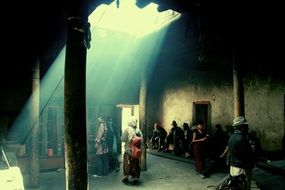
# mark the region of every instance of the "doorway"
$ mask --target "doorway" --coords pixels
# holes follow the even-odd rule
[[[130,118],[131,117],[135,117],[137,120],[137,126],[138,128],[140,126],[139,121],[139,105],[130,105],[120,104],[116,106],[119,107],[122,109],[121,116],[121,131],[123,132],[127,126],[128,122]],[[121,152],[123,153],[124,151],[124,147],[122,142],[121,147],[122,147]]]
[[[209,101],[196,101],[198,102],[193,102],[193,115],[192,113],[193,119],[192,117],[193,124],[195,124],[199,121],[203,121],[204,122],[204,126],[208,134],[211,134],[211,105]]]

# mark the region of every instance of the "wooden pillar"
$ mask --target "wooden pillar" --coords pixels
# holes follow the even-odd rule
[[[234,117],[240,116],[244,116],[245,115],[244,100],[244,94],[243,81],[243,77],[240,68],[238,64],[238,60],[237,60],[235,55],[233,55],[233,76],[233,80],[234,98]]]
[[[39,139],[39,114],[40,88],[40,65],[39,60],[40,59],[36,58],[32,70],[32,94],[30,104],[31,127],[30,130],[31,134],[29,139],[30,141],[30,155],[29,153],[30,159],[29,158],[30,163],[29,184],[30,188],[38,188],[39,186],[39,176],[40,172],[39,165],[39,143],[38,145]]]
[[[139,108],[140,124],[140,128],[144,136],[144,140],[142,146],[142,150],[141,165],[141,169],[142,171],[146,171],[147,170],[146,157],[146,138],[147,134],[146,123],[146,117],[145,119],[146,113],[146,100],[147,86],[146,81],[147,81],[145,72],[144,71],[141,77],[140,95],[139,99],[139,103],[140,109]]]
[[[67,31],[66,54],[65,61],[64,96],[64,109],[65,149],[66,186],[66,190],[84,190],[88,189],[87,157],[87,146],[86,111],[86,58],[87,54],[86,49],[86,38],[88,26],[87,14],[88,14],[86,1],[72,0],[69,5],[67,24],[68,26]]]

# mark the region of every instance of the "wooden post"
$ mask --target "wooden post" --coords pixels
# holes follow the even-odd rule
[[[68,25],[67,31],[66,54],[65,61],[64,96],[64,110],[65,148],[65,156],[66,178],[66,190],[88,190],[87,157],[87,140],[86,117],[86,58],[87,54],[86,49],[86,36],[88,33],[89,28],[88,23],[88,14],[86,1],[73,0],[68,4],[70,5],[68,15],[67,25]]]
[[[244,101],[244,92],[243,83],[243,79],[240,68],[238,66],[237,60],[235,55],[233,55],[233,80],[234,98],[234,117],[241,116],[245,116]]]
[[[141,167],[142,171],[146,171],[147,170],[146,157],[146,140],[147,138],[146,123],[145,115],[146,111],[146,92],[147,94],[146,75],[144,71],[141,77],[140,95],[139,100],[140,112],[139,110],[140,122],[140,128],[144,136],[144,140],[142,146],[142,152],[141,163]]]
[[[39,60],[40,59],[36,58],[32,70],[32,94],[30,103],[31,129],[30,127],[31,135],[29,139],[30,141],[30,155],[29,153],[30,159],[29,158],[30,163],[29,184],[30,188],[38,188],[39,186],[39,176],[40,172],[39,165],[39,143],[38,145],[39,139],[39,114],[40,88],[40,65]]]

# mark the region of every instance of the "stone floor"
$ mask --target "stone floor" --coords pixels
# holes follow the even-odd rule
[[[159,153],[155,151],[148,151],[147,156],[147,170],[142,172],[139,185],[135,186],[131,183],[128,185],[126,185],[121,182],[122,175],[122,169],[118,172],[111,171],[108,176],[105,176],[101,178],[94,178],[91,173],[89,176],[89,190],[125,190],[137,188],[137,189],[152,190],[195,190],[214,189],[214,187],[218,182],[222,178],[226,175],[226,172],[217,172],[213,174],[208,178],[203,179],[198,175],[195,174],[195,166],[193,160],[188,159],[181,157],[174,156],[170,154],[166,153]],[[59,169],[58,171],[42,172],[40,175],[40,186],[38,190],[65,190],[65,174],[63,170]],[[253,181],[252,185],[252,189],[259,189]],[[24,179],[24,183],[27,179],[27,175]],[[32,189],[26,188],[26,190],[30,190]]]

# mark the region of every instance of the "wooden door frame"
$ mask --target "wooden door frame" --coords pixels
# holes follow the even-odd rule
[[[211,102],[209,101],[194,101],[193,104],[192,119],[194,125],[195,125],[197,121],[196,118],[196,106],[199,105],[206,105],[207,107],[207,120],[204,124],[207,131],[207,133],[211,134],[212,131],[211,126]]]

